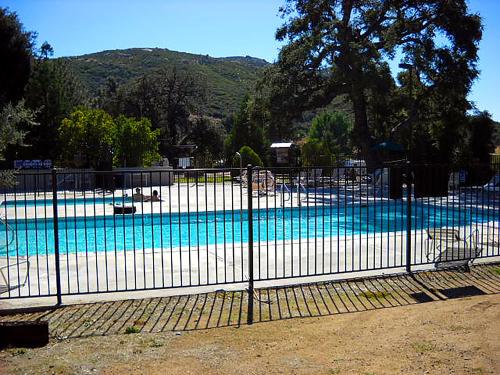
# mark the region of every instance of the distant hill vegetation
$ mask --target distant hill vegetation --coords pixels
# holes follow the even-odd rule
[[[207,102],[206,115],[221,118],[237,110],[243,97],[254,85],[258,77],[258,71],[270,63],[264,60],[248,56],[239,56],[219,58],[214,58],[207,55],[199,55],[156,48],[134,48],[122,50],[111,50],[79,56],[59,58],[68,62],[71,67],[92,95],[96,95],[101,87],[105,84],[108,78],[114,78],[118,84],[126,84],[141,76],[166,67],[174,67],[191,72],[206,82],[208,95]]]
[[[500,122],[495,122],[494,124],[493,139],[493,143],[495,146],[495,147],[499,149],[497,152],[497,154],[500,150]]]

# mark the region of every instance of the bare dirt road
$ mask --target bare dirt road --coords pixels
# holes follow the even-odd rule
[[[8,349],[0,352],[0,374],[107,374],[112,375],[135,374],[500,374],[500,293],[491,293],[483,295],[439,301],[382,307],[363,311],[262,322],[249,326],[241,325],[177,332],[168,331],[129,333],[120,333],[54,340],[46,347],[37,349]]]

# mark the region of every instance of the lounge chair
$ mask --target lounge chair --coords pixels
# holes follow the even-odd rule
[[[480,233],[479,238],[479,246],[484,249],[492,250],[496,250],[500,249],[500,229],[499,222],[487,222],[489,223],[478,224],[475,229]]]
[[[270,194],[275,192],[276,188],[274,175],[270,171],[266,170],[257,170],[252,173],[252,188],[254,193],[256,192],[257,195],[265,195]]]
[[[378,168],[373,172],[372,177],[373,187],[374,191],[374,195],[379,197],[388,196],[389,189],[390,173],[390,168]]]
[[[275,192],[276,188],[275,178],[271,171],[267,170],[254,170],[252,173],[252,194],[260,196],[261,195],[267,195]],[[248,178],[245,170],[240,177],[243,185],[246,186],[248,185]]]
[[[494,194],[500,194],[500,174],[496,174],[498,175],[493,176],[489,182],[484,185],[483,186],[483,191]]]
[[[28,276],[30,264],[28,257],[9,257],[16,260],[14,262],[10,262],[6,265],[0,267],[0,273],[1,277],[0,286],[0,294],[5,293],[11,290],[17,289],[23,287],[26,283]],[[25,264],[26,266],[26,271],[22,278],[18,277],[21,272],[21,266]],[[18,283],[11,283],[11,279]],[[9,273],[10,267],[13,271]]]
[[[450,190],[452,191],[457,189],[460,185],[460,173],[458,172],[451,172],[449,176],[448,185],[448,190]]]
[[[436,268],[463,267],[468,268],[469,264],[473,262],[480,254],[482,250],[477,244],[477,239],[478,233],[477,229],[473,230],[471,234],[465,238],[461,238],[459,229],[450,228],[435,228],[426,230],[427,236],[426,256],[427,260],[434,263]]]
[[[307,187],[312,186],[322,186],[323,182],[323,180],[322,175],[323,171],[320,167],[315,169],[307,170],[299,172],[298,178],[295,181],[295,182]]]
[[[331,179],[333,182],[338,184],[339,183],[342,181],[343,183],[345,176],[345,169],[343,168],[336,168],[332,169],[332,174]]]
[[[0,244],[0,267],[0,294],[25,286],[28,277],[30,262],[28,256],[6,256],[1,253],[6,252],[15,237],[13,233],[9,238],[9,234],[11,230],[6,222],[2,219],[0,219],[0,226],[4,226],[7,228],[2,228],[2,233],[6,233],[5,244]],[[22,278],[20,275],[25,264],[26,270]],[[8,270],[12,269],[12,271]]]

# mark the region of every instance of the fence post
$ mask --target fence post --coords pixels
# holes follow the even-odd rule
[[[406,214],[407,219],[406,222],[406,272],[411,273],[411,246],[412,224],[412,181],[412,172],[411,163],[408,159],[406,169],[406,176],[407,194],[406,199],[407,197]]]
[[[53,207],[53,218],[54,240],[55,266],[56,270],[56,276],[57,298],[57,305],[61,305],[62,303],[61,281],[60,272],[60,262],[59,245],[58,222],[58,210],[57,187],[57,175],[56,170],[54,167],[52,170],[52,191],[53,197],[52,201]]]
[[[247,324],[253,324],[253,310],[254,300],[253,296],[254,292],[254,276],[253,253],[253,218],[252,185],[252,166],[250,163],[247,167],[247,204],[248,226],[248,272],[249,276],[248,281],[248,299],[247,320]]]

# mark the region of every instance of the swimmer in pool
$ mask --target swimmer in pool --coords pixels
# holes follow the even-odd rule
[[[135,192],[132,197],[134,202],[138,202],[145,201],[146,199],[146,197],[141,193],[141,189],[136,187]]]

